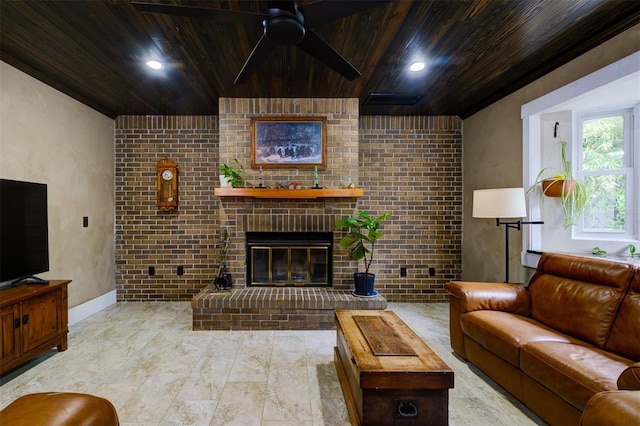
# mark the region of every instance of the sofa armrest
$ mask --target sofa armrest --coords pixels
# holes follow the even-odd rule
[[[617,381],[617,385],[619,390],[633,390],[640,391],[640,361],[631,365],[625,369],[619,377]]]
[[[451,281],[444,286],[450,294],[449,316],[450,320],[450,343],[454,352],[464,359],[467,359],[464,343],[464,335],[461,327],[460,316],[465,313],[477,310],[499,310],[524,315],[529,315],[530,309],[530,300],[528,292],[525,287],[519,284],[503,283],[467,282]]]
[[[453,296],[460,300],[460,305],[461,313],[470,312],[478,310],[495,310],[508,312],[528,316],[530,313],[530,298],[527,290],[522,284],[506,283],[468,282],[452,281],[445,285],[446,290]]]
[[[640,397],[640,391],[604,391],[596,394],[589,399],[581,417],[580,422],[580,426],[621,426],[636,425],[640,424]]]

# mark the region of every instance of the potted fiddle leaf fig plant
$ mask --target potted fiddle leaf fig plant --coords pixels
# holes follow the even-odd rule
[[[225,163],[221,164],[219,168],[222,175],[220,176],[221,186],[227,186],[229,185],[235,188],[241,185],[244,185],[246,181],[242,174],[244,171],[242,167],[239,163],[237,159],[234,159],[237,168],[235,168]]]
[[[564,217],[563,226],[566,229],[576,224],[578,220],[584,213],[589,203],[590,197],[590,192],[588,182],[574,178],[571,166],[571,162],[567,159],[566,150],[567,141],[561,141],[561,169],[549,167],[543,168],[538,174],[533,184],[526,192],[530,192],[540,185],[541,187],[541,204],[544,197],[556,197],[560,199]]]
[[[366,211],[360,211],[357,216],[350,216],[340,219],[336,223],[336,227],[341,228],[348,228],[349,232],[340,239],[340,246],[344,249],[349,250],[348,254],[350,258],[357,261],[363,260],[364,266],[364,272],[358,272],[354,273],[355,290],[354,294],[358,296],[371,297],[377,295],[374,289],[375,274],[369,272],[374,259],[375,246],[377,241],[385,234],[380,228],[381,222],[392,215],[390,211],[376,218],[371,217]]]

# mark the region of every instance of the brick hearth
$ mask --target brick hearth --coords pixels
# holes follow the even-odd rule
[[[334,309],[387,309],[387,300],[381,296],[363,298],[352,295],[349,291],[320,288],[262,288],[250,287],[245,289],[228,291],[216,291],[213,286],[208,286],[192,299],[193,317],[193,330],[261,330],[284,329],[335,329]]]

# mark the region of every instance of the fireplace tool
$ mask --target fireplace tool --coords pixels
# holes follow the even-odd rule
[[[230,290],[232,285],[232,279],[231,274],[226,271],[226,267],[225,260],[229,239],[229,233],[225,230],[223,235],[222,242],[222,246],[220,254],[220,260],[217,274],[215,279],[214,284],[216,291],[225,290]]]

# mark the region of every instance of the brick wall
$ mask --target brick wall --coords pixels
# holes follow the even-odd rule
[[[390,301],[446,301],[444,282],[461,278],[462,153],[462,121],[455,117],[413,117],[357,116],[357,99],[323,99],[305,100],[283,99],[220,99],[220,124],[217,117],[119,117],[116,122],[116,271],[118,300],[187,300],[213,281],[216,271],[219,237],[222,229],[229,229],[232,236],[229,259],[235,286],[244,286],[243,236],[236,234],[245,230],[330,230],[336,218],[363,208],[376,216],[390,210],[394,216],[384,223],[385,235],[377,247],[376,289]],[[328,117],[328,168],[320,172],[320,185],[337,187],[347,178],[364,188],[365,196],[358,199],[306,200],[287,203],[232,198],[221,200],[213,196],[213,190],[218,184],[218,164],[237,158],[244,165],[253,184],[257,184],[257,171],[250,170],[250,119],[251,115],[322,115]],[[164,156],[174,159],[180,166],[180,208],[174,212],[160,212],[155,205],[155,163]],[[334,289],[351,289],[350,274],[356,271],[355,263],[335,244]],[[312,184],[313,174],[307,170],[265,170],[265,184],[272,186],[278,181],[301,180],[306,187]],[[185,275],[180,277],[175,274],[177,265],[185,265]],[[156,265],[156,276],[148,277],[147,267]],[[400,267],[407,267],[407,277],[400,277]],[[435,270],[435,276],[429,276],[429,267]],[[334,244],[341,232],[335,232]]]
[[[384,225],[385,234],[376,250],[376,289],[390,301],[414,302],[448,300],[444,287],[445,282],[461,278],[462,204],[462,121],[456,117],[418,117],[362,116],[360,120],[359,175],[360,184],[365,190],[365,195],[358,201],[358,207],[378,215],[390,210],[394,214]],[[407,277],[400,277],[400,267],[407,267]],[[435,269],[435,274],[430,276],[429,267]]]
[[[116,119],[115,132],[115,187],[116,281],[117,297],[118,301],[189,300],[211,281],[215,274],[216,232],[218,228],[218,201],[214,200],[213,191],[218,182],[218,118],[214,116],[121,116]],[[160,211],[156,205],[156,162],[164,157],[169,157],[179,165],[179,209],[172,211]],[[178,276],[176,268],[180,265],[185,267],[184,276]],[[148,276],[148,266],[155,266],[156,276]]]

